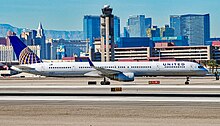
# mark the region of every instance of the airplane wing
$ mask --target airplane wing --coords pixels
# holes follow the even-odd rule
[[[106,69],[101,67],[98,67],[94,66],[94,65],[88,57],[88,59],[89,63],[91,67],[92,67],[98,71],[99,71],[100,76],[101,75],[105,75],[103,76],[109,77],[110,75],[114,75],[122,73],[121,71],[114,70],[110,69]]]
[[[107,69],[103,68],[93,67],[95,69],[100,72],[101,72],[101,74],[105,75],[105,76],[118,74],[123,72],[115,70]]]

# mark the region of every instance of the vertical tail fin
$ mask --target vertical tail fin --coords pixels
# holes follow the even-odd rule
[[[10,42],[12,45],[17,58],[19,62],[19,64],[29,64],[40,63],[42,62],[40,58],[28,47],[16,36],[9,36]]]

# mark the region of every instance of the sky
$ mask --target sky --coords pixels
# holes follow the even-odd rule
[[[78,30],[82,31],[83,27],[83,15],[100,15],[102,7],[107,4],[113,8],[113,14],[121,18],[121,30],[126,24],[126,22],[130,15],[138,15],[143,14],[147,17],[151,17],[153,21],[153,25],[156,25],[160,27],[166,25],[164,24],[169,24],[169,15],[196,14],[203,14],[210,13],[211,33],[211,37],[220,37],[220,0],[0,0],[0,24],[10,24],[16,27],[22,28],[37,29],[39,22],[43,24],[44,29],[53,30]]]

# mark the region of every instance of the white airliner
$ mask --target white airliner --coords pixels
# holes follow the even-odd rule
[[[10,36],[9,38],[20,65],[14,66],[13,65],[12,69],[22,72],[32,73],[33,74],[51,77],[68,77],[85,76],[100,77],[104,77],[105,80],[100,83],[104,85],[108,85],[111,83],[108,81],[106,81],[105,77],[106,77],[112,80],[123,81],[134,81],[134,77],[139,76],[187,76],[185,77],[192,76],[204,76],[209,72],[204,67],[197,63],[193,62],[183,62],[185,61],[179,62],[95,62],[91,62],[89,58],[87,62],[66,62],[48,63],[42,62],[40,58],[31,50],[16,36]],[[187,79],[186,83],[188,83],[189,80]]]

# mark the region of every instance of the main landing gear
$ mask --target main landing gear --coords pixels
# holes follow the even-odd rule
[[[104,80],[99,83],[102,85],[110,85],[110,82],[105,80],[107,79],[104,77]]]
[[[189,76],[187,76],[186,79],[185,85],[188,85],[190,80],[189,81]]]

